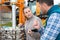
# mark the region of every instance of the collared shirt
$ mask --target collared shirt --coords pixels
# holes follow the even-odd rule
[[[58,35],[60,32],[60,14],[54,13],[49,17],[49,18],[47,22],[47,25],[45,29],[43,28],[44,27],[40,28],[39,33],[40,31],[41,36],[40,40],[55,40]]]

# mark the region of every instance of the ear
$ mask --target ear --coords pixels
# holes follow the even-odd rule
[[[46,3],[43,3],[42,5],[44,8],[45,9],[48,7]]]
[[[41,4],[44,5],[46,8],[47,6],[47,4],[45,3]]]

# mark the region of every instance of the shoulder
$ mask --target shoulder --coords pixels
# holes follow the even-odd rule
[[[60,14],[58,13],[55,13],[51,14],[51,15],[48,20],[48,22],[51,22],[60,20]]]
[[[40,18],[36,16],[35,15],[35,20],[37,20],[41,25],[42,22]]]
[[[39,17],[35,16],[35,19],[40,20],[41,20]]]
[[[60,13],[54,13],[50,16],[56,17],[60,17]]]
[[[48,18],[51,19],[49,18],[57,19],[55,18],[60,18],[60,13],[55,13],[51,14],[52,15]]]

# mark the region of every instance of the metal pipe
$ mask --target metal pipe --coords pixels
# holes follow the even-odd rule
[[[15,4],[16,0],[11,0],[12,6],[12,28],[15,29],[16,27],[16,5]]]
[[[16,26],[16,7],[13,3],[12,8],[12,27],[15,28]]]

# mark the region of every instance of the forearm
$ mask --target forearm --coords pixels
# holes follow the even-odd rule
[[[40,39],[41,40],[55,40],[60,32],[60,15],[55,13],[51,15],[48,20],[47,23],[46,27],[43,34]]]
[[[40,33],[38,32],[34,32],[29,36],[36,38],[40,38]]]
[[[40,33],[41,36],[44,32],[44,27],[39,27],[41,28],[37,31]]]

